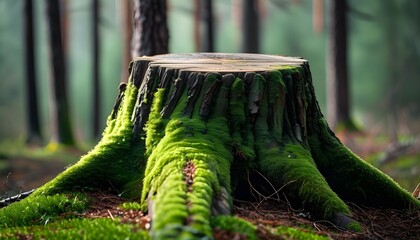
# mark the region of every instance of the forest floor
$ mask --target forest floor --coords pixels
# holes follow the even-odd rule
[[[249,221],[257,226],[258,235],[260,239],[301,239],[292,232],[287,232],[280,235],[275,234],[279,226],[292,227],[301,231],[313,233],[333,239],[420,239],[420,211],[413,212],[390,210],[369,209],[349,204],[356,220],[362,224],[364,231],[360,233],[355,233],[342,230],[325,221],[316,221],[309,219],[306,213],[292,209],[287,202],[270,200],[259,202],[247,202],[235,200],[233,214]],[[23,191],[27,191],[40,186],[60,173],[70,164],[75,163],[84,152],[76,149],[65,149],[53,150],[22,147],[8,143],[0,145],[0,197],[11,196]],[[389,139],[360,133],[348,133],[337,135],[346,145],[361,157],[368,160],[392,177],[409,191],[413,191],[415,187],[420,181],[420,145],[417,141],[391,142]],[[88,211],[84,213],[82,217],[91,218],[119,218],[121,222],[138,224],[142,228],[147,228],[148,219],[146,215],[139,211],[122,209],[119,207],[125,200],[114,195],[105,193],[97,193],[90,196],[94,199]],[[246,239],[246,236],[236,235],[232,233],[221,231],[215,231],[215,239]]]

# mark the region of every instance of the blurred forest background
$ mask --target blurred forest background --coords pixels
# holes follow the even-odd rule
[[[419,148],[420,118],[420,0],[348,0],[348,62],[351,115],[360,131],[356,133],[339,131],[338,135],[350,148],[388,173],[411,192],[420,180],[420,152]],[[53,165],[61,171],[62,167],[77,160],[79,155],[96,143],[98,138],[93,130],[92,121],[93,102],[92,98],[93,64],[94,52],[92,28],[92,1],[80,0],[64,0],[66,7],[61,17],[66,19],[63,29],[69,103],[73,130],[78,148],[71,150],[63,150],[51,144],[50,82],[51,73],[48,32],[45,1],[34,1],[35,69],[42,138],[41,149],[25,145],[27,133],[27,119],[25,68],[24,1],[0,0],[0,123],[0,180],[9,182],[3,188],[13,188],[12,184],[33,186],[19,180],[18,167],[25,169],[23,174],[34,174]],[[327,115],[326,78],[326,59],[328,36],[328,1],[316,0],[258,0],[259,53],[299,56],[309,60],[316,92],[323,113]],[[127,14],[119,0],[98,0],[99,11],[97,20],[100,45],[98,44],[100,93],[98,118],[100,131],[104,128],[107,116],[111,112],[122,74],[127,71],[128,66],[124,65],[124,18]],[[214,52],[242,52],[241,0],[213,0]],[[195,0],[168,0],[169,53],[197,51],[195,29],[197,21]],[[23,160],[40,161],[61,160],[61,165],[55,161],[47,163],[40,168],[27,168],[28,162]]]

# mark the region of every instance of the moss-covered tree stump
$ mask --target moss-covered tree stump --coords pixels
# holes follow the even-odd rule
[[[328,220],[341,227],[356,230],[360,227],[352,218],[345,201],[367,206],[402,209],[419,207],[419,202],[385,175],[362,160],[340,143],[328,126],[317,103],[307,60],[297,58],[248,54],[170,54],[136,59],[131,65],[131,74],[127,85],[121,85],[114,108],[108,119],[102,139],[97,146],[76,164],[36,191],[31,197],[94,189],[116,190],[124,196],[139,197],[143,208],[152,219],[151,236],[157,239],[167,239],[175,237],[198,238],[212,238],[211,217],[215,215],[230,215],[233,197],[244,198],[276,196],[281,189],[292,203],[299,204],[315,218]]]

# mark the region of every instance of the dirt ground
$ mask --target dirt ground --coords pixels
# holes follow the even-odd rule
[[[353,217],[362,224],[364,231],[360,233],[349,232],[338,228],[326,221],[316,221],[307,218],[303,212],[291,209],[286,202],[267,201],[256,203],[237,201],[234,202],[233,215],[248,220],[257,226],[257,234],[261,240],[278,239],[286,239],[272,234],[272,229],[278,226],[285,226],[296,227],[303,231],[310,231],[334,239],[393,239],[416,240],[420,239],[420,211],[401,211],[393,210],[363,209],[354,205],[350,205],[353,213]],[[132,210],[125,210],[117,207],[125,201],[117,196],[104,193],[95,193],[90,195],[94,200],[92,205],[89,210],[82,215],[82,217],[91,218],[119,218],[121,222],[137,224],[141,229],[147,229],[150,225],[150,220],[146,214],[140,211]],[[233,239],[247,239],[246,236],[224,231],[216,230],[214,234],[216,239],[230,240]]]
[[[37,160],[26,158],[9,158],[1,160],[8,166],[0,172],[0,197],[7,193],[8,196],[12,196],[22,192],[28,191],[38,187],[50,180],[54,178],[57,174],[63,171],[67,165],[60,161],[51,161]]]

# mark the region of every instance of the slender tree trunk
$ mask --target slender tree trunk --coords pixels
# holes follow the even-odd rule
[[[194,40],[197,52],[214,52],[214,32],[213,15],[213,11],[212,0],[194,0]]]
[[[253,53],[259,53],[259,21],[258,4],[258,0],[243,0],[242,9],[243,7],[241,21],[242,19],[242,52]]]
[[[201,50],[201,22],[200,18],[201,12],[201,0],[192,0],[194,5],[194,17],[193,22],[194,26],[193,33],[195,47],[195,51],[198,52],[202,51]]]
[[[169,34],[167,24],[167,9],[166,0],[134,0],[134,29],[132,43],[132,57],[145,56],[150,56],[158,54],[168,53],[168,48]]]
[[[204,52],[213,52],[214,50],[214,25],[212,0],[199,0],[201,1],[200,8],[200,16],[202,29],[201,46],[201,51]]]
[[[35,53],[34,44],[35,39],[34,32],[33,0],[24,0],[24,37],[25,41],[26,81],[26,100],[27,114],[26,118],[27,122],[27,142],[37,142],[41,140],[41,131],[39,117],[38,101],[36,79]]]
[[[99,137],[100,133],[100,100],[100,47],[99,28],[99,24],[100,4],[99,0],[92,0],[92,36],[93,58],[93,79],[92,92],[93,101],[92,118],[92,123],[93,137],[95,138]]]
[[[339,126],[347,128],[353,126],[350,116],[350,103],[348,73],[348,27],[347,16],[348,8],[346,0],[330,0],[329,13],[330,20],[329,23],[329,35],[327,59],[327,110],[329,123],[333,129]]]
[[[128,67],[132,59],[131,54],[131,43],[133,32],[133,4],[131,0],[124,0],[119,2],[120,6],[120,10],[121,26],[123,34],[123,40],[122,45],[123,43],[122,56],[122,67],[120,83],[127,82],[129,74]]]
[[[60,11],[61,27],[62,31],[61,32],[61,37],[63,52],[64,58],[66,63],[66,56],[68,55],[69,47],[69,0],[60,0]]]
[[[60,15],[59,0],[46,0],[47,18],[48,29],[49,31],[50,57],[52,72],[51,82],[52,98],[51,107],[52,123],[52,141],[67,145],[74,145],[74,140],[72,131],[69,102],[68,101],[65,62],[63,50]]]
[[[318,33],[322,33],[324,29],[324,0],[314,0],[313,3],[313,18],[312,23],[313,21],[313,27],[314,31]]]

